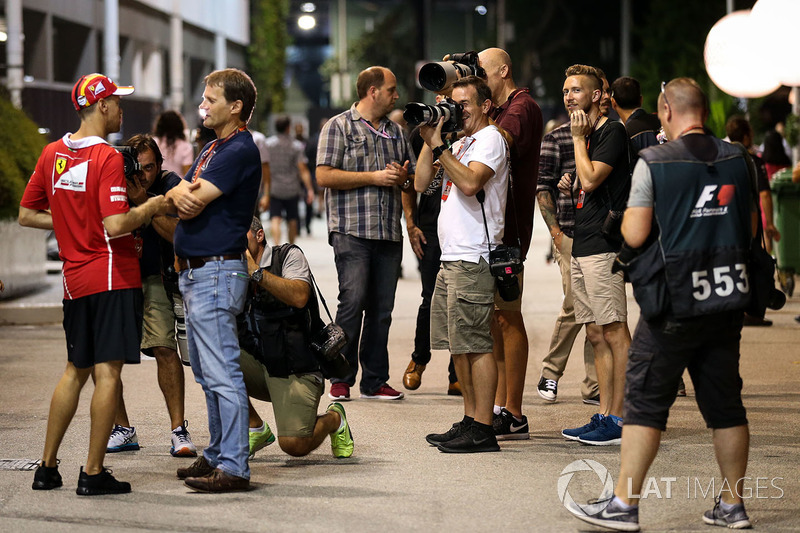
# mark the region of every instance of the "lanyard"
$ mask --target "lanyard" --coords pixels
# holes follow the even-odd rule
[[[595,122],[589,135],[586,137],[587,143],[586,148],[587,146],[587,153],[589,150],[590,146],[591,136],[595,131],[598,123],[603,116],[602,114],[598,114],[598,116]]]
[[[216,146],[219,141],[220,146],[229,140],[238,133],[245,130],[245,127],[240,127],[227,136],[226,138],[220,141],[218,139],[214,140],[208,150],[204,153],[199,162],[192,177],[192,184],[199,178],[201,173],[205,168],[213,154]]]
[[[474,143],[476,139],[472,137],[465,137],[460,148],[459,147],[458,153],[454,154],[457,160],[460,162],[460,160],[466,153],[470,146]],[[448,177],[443,185],[442,194],[442,201],[446,201],[452,188],[453,183]],[[443,167],[440,167],[441,170]]]
[[[679,138],[683,137],[685,135],[689,132],[696,129],[703,129],[703,125],[694,125],[689,127],[682,131],[678,137]]]
[[[387,139],[395,139],[395,137],[391,135],[384,131],[379,131],[374,128],[370,122],[360,117],[360,121],[365,124],[368,129],[374,134],[380,137]]]

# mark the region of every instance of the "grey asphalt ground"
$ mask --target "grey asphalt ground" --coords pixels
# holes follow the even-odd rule
[[[31,491],[32,471],[0,470],[0,531],[242,531],[561,531],[594,530],[570,516],[560,501],[566,496],[580,502],[599,496],[604,476],[618,477],[619,447],[589,447],[561,439],[560,429],[584,424],[595,411],[581,402],[579,387],[582,376],[581,334],[559,388],[558,403],[546,404],[535,391],[561,297],[558,268],[543,261],[550,240],[537,214],[537,229],[526,267],[524,309],[530,347],[524,411],[530,421],[531,440],[503,443],[501,453],[454,455],[442,454],[423,441],[426,433],[443,431],[462,416],[460,397],[447,397],[447,354],[435,351],[420,388],[398,402],[355,400],[345,404],[355,439],[354,457],[339,461],[331,455],[328,441],[306,458],[290,458],[274,445],[259,452],[251,463],[253,489],[245,493],[210,495],[190,492],[175,476],[175,469],[192,460],[171,458],[167,412],[156,379],[156,364],[151,360],[124,368],[125,401],[143,449],[108,455],[105,462],[119,479],[132,482],[132,494],[89,498],[75,496],[78,472],[86,457],[92,384],[85,386],[80,406],[59,452],[65,487],[52,491]],[[800,531],[800,347],[800,327],[792,318],[800,313],[800,298],[794,297],[783,310],[767,315],[776,323],[770,328],[745,328],[742,341],[741,371],[752,436],[745,506],[756,528],[765,531]],[[66,361],[64,334],[58,321],[61,293],[58,276],[49,276],[52,286],[37,294],[0,305],[0,459],[40,459],[50,397]],[[721,487],[709,434],[696,407],[691,382],[687,380],[688,397],[677,399],[640,508],[640,523],[646,531],[710,531],[699,519]],[[415,258],[407,244],[390,335],[391,385],[402,390],[402,375],[411,354],[420,287]],[[314,221],[315,237],[298,239],[330,304],[336,305],[336,275],[322,220]],[[208,440],[205,406],[201,391],[186,368],[186,415],[194,442],[202,447]],[[596,460],[598,473],[585,470],[570,474],[578,460]],[[638,318],[638,307],[629,297],[629,324],[632,330]],[[257,408],[271,424],[273,419],[269,405],[256,401]]]

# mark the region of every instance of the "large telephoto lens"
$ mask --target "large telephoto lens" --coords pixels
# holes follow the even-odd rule
[[[433,125],[437,123],[442,114],[441,109],[437,106],[431,106],[420,103],[408,103],[403,114],[404,119],[410,124],[415,125],[423,124],[423,123]]]
[[[458,65],[447,61],[442,62],[434,62],[423,65],[420,69],[418,79],[421,86],[425,89],[434,92],[438,92],[443,90],[448,87],[460,77],[466,75],[462,73],[459,76],[460,68],[464,65]]]

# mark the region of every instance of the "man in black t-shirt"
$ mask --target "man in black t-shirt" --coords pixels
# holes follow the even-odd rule
[[[647,112],[641,108],[642,100],[641,87],[637,80],[628,76],[623,76],[614,81],[611,87],[611,104],[624,124],[630,140],[631,158],[631,170],[638,159],[639,150],[658,144],[657,135],[661,127],[660,121],[656,115]]]
[[[577,180],[566,173],[559,183],[559,189],[566,194],[572,195],[576,210],[573,250],[571,268],[576,322],[586,324],[586,334],[594,349],[600,396],[600,410],[591,419],[590,423],[578,428],[563,430],[562,435],[567,438],[594,445],[612,445],[621,442],[622,410],[627,354],[631,339],[627,324],[627,312],[624,280],[621,273],[611,274],[611,267],[621,243],[618,222],[614,230],[611,217],[624,209],[630,186],[630,176],[628,156],[628,137],[623,124],[608,119],[601,114],[602,82],[595,68],[584,65],[573,65],[567,69],[563,91],[564,103],[570,114]]]

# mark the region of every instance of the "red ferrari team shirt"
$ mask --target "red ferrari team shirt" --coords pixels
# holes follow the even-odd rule
[[[103,217],[129,212],[129,208],[122,156],[100,137],[87,137],[72,142],[70,132],[61,139],[46,146],[39,159],[23,195],[21,206],[33,210],[50,210],[63,268],[64,299],[74,299],[105,291],[142,287],[134,237],[130,233],[113,238],[108,235],[103,224]]]

